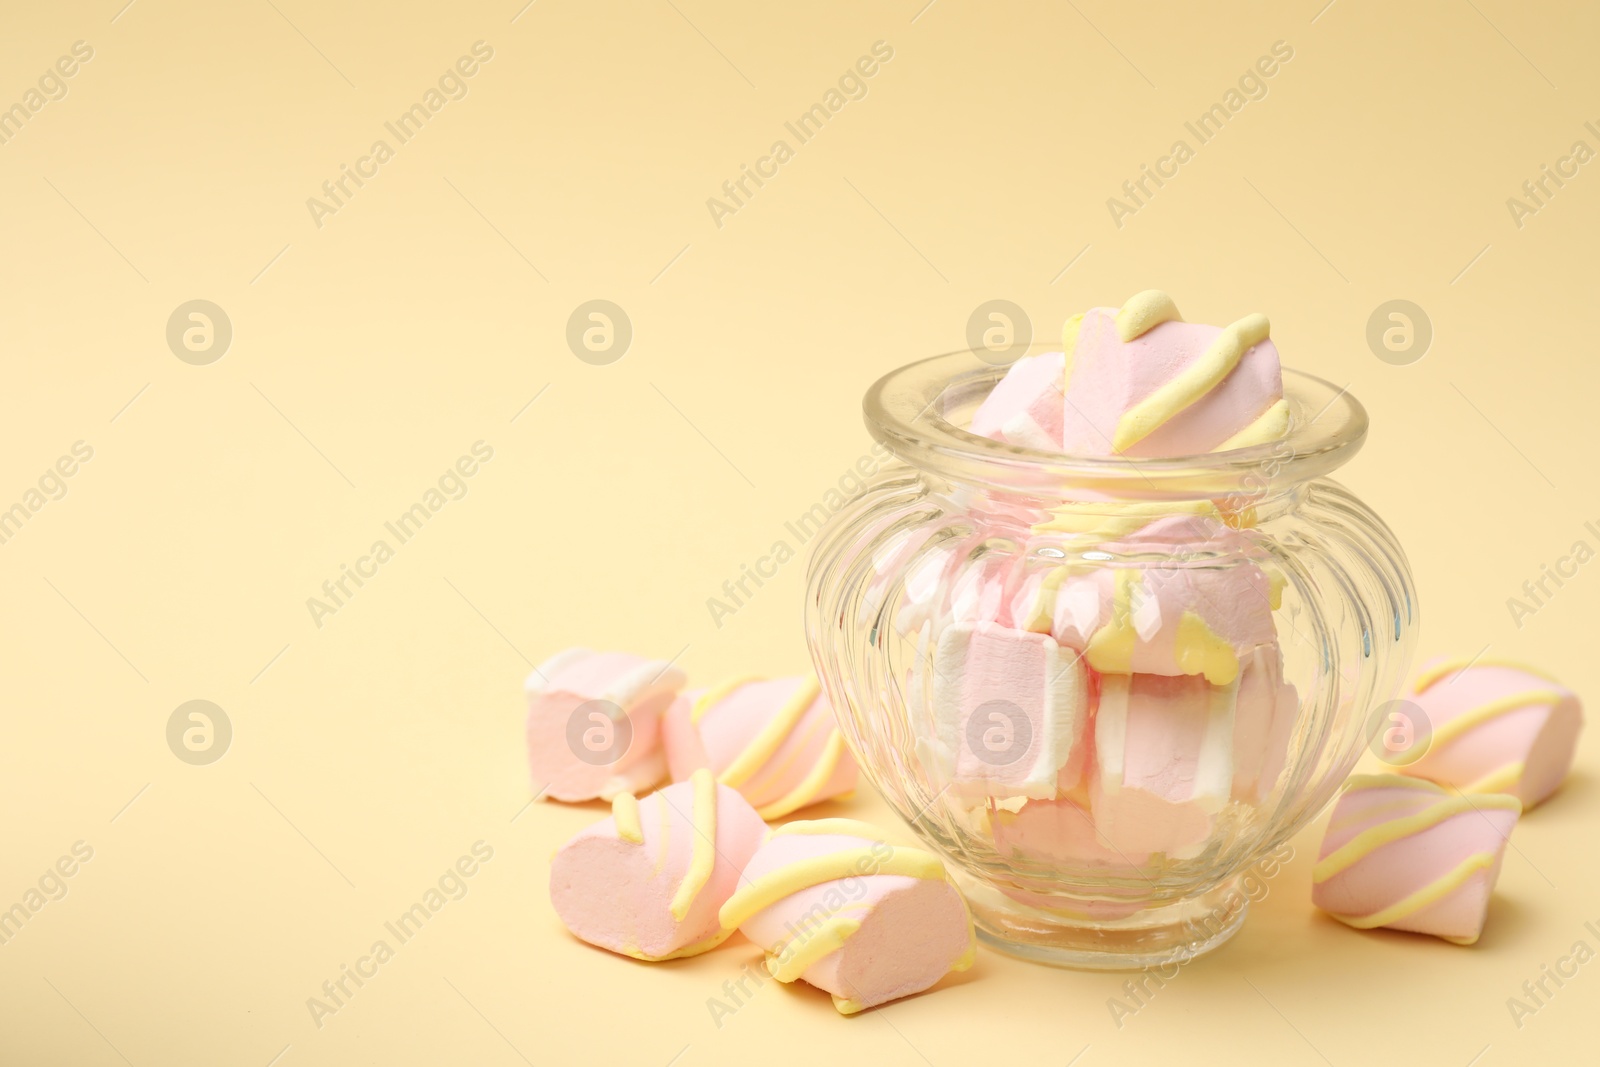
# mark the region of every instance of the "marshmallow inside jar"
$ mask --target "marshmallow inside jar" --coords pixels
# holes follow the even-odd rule
[[[949,606],[936,625],[930,625],[931,715],[924,750],[957,796],[981,802],[996,797],[1054,799],[1062,785],[1074,786],[1084,766],[1089,715],[1089,673],[1080,653],[1057,642],[1051,634],[1031,631],[1017,621],[1012,587],[1018,575],[1014,558],[997,554],[975,559],[952,585]]]
[[[1217,514],[1113,515],[1110,522],[1086,522],[1084,509],[1042,520],[1012,552],[975,557],[957,572],[919,650],[928,669],[912,672],[930,692],[917,749],[939,783],[963,802],[1009,862],[1077,865],[1089,873],[1134,872],[1144,865],[1195,858],[1218,827],[1246,821],[1253,806],[1270,795],[1285,765],[1299,703],[1294,685],[1285,681],[1273,613],[1281,601],[1269,559]]]
[[[1248,873],[1315,816],[1366,749],[1370,710],[1396,691],[1415,637],[1416,595],[1404,554],[1385,525],[1349,491],[1326,478],[1361,447],[1367,415],[1346,388],[1280,365],[1273,324],[1245,304],[1207,324],[1187,322],[1168,295],[1150,291],[1070,317],[1059,344],[1029,340],[1002,353],[967,350],[915,361],[879,379],[863,401],[868,429],[896,460],[838,514],[809,564],[805,624],[814,664],[861,774],[947,867],[967,898],[980,939],[1023,958],[1076,967],[1137,968],[1209,951],[1244,921]],[[1555,743],[1534,742],[1524,763],[1535,788],[1553,777]],[[1558,710],[1543,717],[1554,740],[1567,721]]]
[[[1142,907],[1096,891],[1107,881],[1145,880],[1181,864],[1203,869],[1219,841],[1250,836],[1278,797],[1295,742],[1301,699],[1285,656],[1295,625],[1282,622],[1285,572],[1266,540],[1255,533],[1254,498],[1240,493],[1141,499],[1069,489],[1055,496],[956,494],[974,521],[965,540],[947,539],[912,564],[893,627],[916,646],[905,676],[918,757],[966,830],[987,839],[1013,876],[1000,892],[1038,909],[1115,922]],[[1267,444],[1289,431],[1279,360],[1264,316],[1247,316],[1224,328],[1184,323],[1164,293],[1141,293],[1122,308],[1096,308],[1068,322],[1064,350],[1019,359],[976,407],[969,432],[1024,449],[1141,458],[1183,457]],[[1303,663],[1307,649],[1287,650]]]

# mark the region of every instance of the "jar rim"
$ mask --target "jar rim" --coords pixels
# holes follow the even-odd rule
[[[1066,493],[1091,499],[1179,500],[1230,495],[1265,496],[1324,475],[1350,460],[1364,444],[1369,422],[1365,408],[1347,390],[1316,376],[1284,367],[1284,398],[1290,406],[1290,429],[1284,438],[1239,449],[1167,458],[1071,455],[1013,445],[977,435],[964,428],[972,412],[1017,359],[1059,350],[1060,345],[1045,342],[1014,348],[1002,364],[984,350],[961,349],[906,364],[876,380],[863,397],[863,411],[869,432],[907,464],[952,480],[1026,492]]]

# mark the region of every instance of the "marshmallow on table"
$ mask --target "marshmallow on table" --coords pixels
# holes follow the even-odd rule
[[[1063,397],[1065,358],[1062,352],[1053,352],[1016,360],[974,413],[970,426],[971,433],[1015,445],[1049,451],[1061,451],[1063,420]]]
[[[738,792],[716,783],[708,771],[699,771],[690,782],[668,786],[640,800],[625,792],[613,801],[613,815],[574,836],[556,854],[551,863],[550,888],[552,902],[563,923],[580,939],[611,951],[651,962],[699,954],[721,943],[731,932],[718,919],[719,910],[734,891],[745,863],[755,854],[767,831],[764,823]]]
[[[1282,438],[1288,430],[1289,410],[1283,398],[1280,361],[1264,315],[1252,314],[1224,328],[1183,322],[1168,295],[1152,289],[1135,295],[1121,308],[1094,308],[1068,321],[1065,333],[1064,417],[1060,448],[1068,454],[1173,457],[1242,447]]]
[[[992,621],[952,622],[940,631],[932,650],[931,679],[933,720],[931,734],[919,740],[919,752],[939,780],[949,783],[954,796],[1054,798],[1059,788],[1071,788],[1078,781],[1085,759],[1084,737],[1089,719],[1089,673],[1078,651],[1059,645],[1051,636],[1016,629]]]
[[[1474,793],[1507,793],[1517,797],[1526,809],[1539,804],[1560,786],[1571,766],[1583,720],[1580,702],[1571,690],[1542,674],[1520,664],[1490,660],[1437,662],[1418,677],[1409,700],[1421,709],[1432,734],[1423,756],[1396,770]]]
[[[1462,945],[1477,942],[1510,833],[1522,809],[1516,797],[1499,794],[1469,795],[1453,793],[1422,779],[1394,775],[1352,776],[1335,807],[1313,873],[1313,904],[1358,930],[1385,927],[1432,935]]]
[[[529,707],[526,729],[530,768],[535,787],[546,796],[560,801],[608,800],[622,792],[645,790],[665,777],[665,758],[659,743],[660,719],[685,682],[685,674],[666,663],[619,652],[598,653],[575,647],[554,656],[529,675],[525,687]]]
[[[922,849],[887,842],[881,830],[847,818],[790,823],[775,829],[747,864],[738,889],[720,909],[723,925],[737,928],[765,950],[767,971],[783,983],[801,979],[830,993],[837,1009],[846,1015],[925,990],[949,972],[964,970],[974,961],[976,947],[969,913],[937,856]]]
[[[857,767],[834,720],[833,711],[814,676],[772,679],[736,678],[673,703],[662,726],[668,764],[674,781],[682,781],[701,768],[709,768],[721,783],[739,790],[764,819],[777,819],[807,805],[848,793],[856,787]]]
[[[1094,770],[1090,777],[1090,806],[1097,829],[1111,849],[1127,853],[1161,853],[1179,859],[1195,852],[1211,833],[1213,818],[1231,798],[1234,787],[1235,712],[1239,685],[1214,686],[1197,676],[1101,675],[1094,734]]]

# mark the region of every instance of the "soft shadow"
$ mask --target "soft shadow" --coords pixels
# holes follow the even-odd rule
[[[1538,909],[1527,904],[1515,897],[1508,897],[1503,893],[1497,892],[1491,896],[1484,929],[1475,947],[1490,949],[1515,942],[1525,942],[1529,934],[1537,925]]]
[[[1557,791],[1540,805],[1524,815],[1525,818],[1537,818],[1540,813],[1551,810],[1560,811],[1575,805],[1594,804],[1597,785],[1595,776],[1585,771],[1574,768],[1569,774]]]

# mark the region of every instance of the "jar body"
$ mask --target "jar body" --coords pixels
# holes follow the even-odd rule
[[[1392,534],[1365,505],[1336,483],[1321,477],[1250,497],[1135,499],[1094,491],[994,488],[907,466],[888,469],[853,502],[814,549],[808,581],[807,630],[812,653],[858,763],[893,808],[951,864],[986,942],[1015,954],[1061,965],[1121,968],[1180,962],[1225,941],[1286,858],[1285,843],[1331,799],[1377,728],[1373,709],[1393,693],[1407,665],[1417,614],[1409,568]]]

